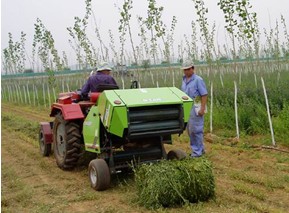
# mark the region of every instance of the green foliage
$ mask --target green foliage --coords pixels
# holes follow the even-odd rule
[[[223,12],[225,20],[225,27],[231,38],[233,47],[232,53],[233,55],[233,59],[236,59],[237,54],[235,37],[237,37],[240,45],[241,45],[240,50],[246,52],[246,49],[249,49],[251,54],[249,57],[252,57],[252,51],[253,49],[249,43],[254,42],[254,53],[256,58],[260,57],[259,56],[259,42],[258,40],[259,36],[259,32],[257,20],[257,13],[248,11],[253,7],[250,4],[249,0],[219,0],[218,4]],[[246,55],[248,56],[248,52]]]
[[[113,54],[113,59],[112,59],[114,63],[116,61],[117,62],[119,61],[118,56],[118,55],[115,44],[114,37],[111,30],[109,30],[110,43],[109,46],[110,47]]]
[[[48,73],[49,77],[48,81],[50,86],[53,87],[55,83],[55,75],[54,71],[55,69],[59,71],[63,69],[63,65],[61,61],[61,59],[55,47],[55,43],[52,35],[50,31],[48,31],[42,22],[38,17],[35,24],[34,23],[35,29],[35,31],[33,43],[33,59],[35,56],[36,50],[44,68],[44,71]]]
[[[137,63],[137,56],[133,41],[132,34],[131,30],[130,23],[131,16],[130,11],[133,7],[132,6],[132,0],[124,0],[124,2],[121,10],[120,8],[119,11],[121,18],[119,22],[120,22],[120,25],[118,29],[121,34],[120,38],[121,46],[121,64],[123,64],[123,60],[124,50],[125,38],[126,32],[128,29],[130,40],[130,41],[133,53],[134,61],[134,63]]]
[[[26,59],[25,52],[25,48],[26,34],[22,31],[21,34],[20,42],[14,42],[11,33],[8,33],[9,40],[8,43],[8,47],[3,49],[3,59],[2,63],[4,68],[6,71],[6,73],[20,73],[24,72],[25,68],[25,63]]]
[[[236,59],[237,54],[237,50],[236,46],[238,41],[240,46],[239,53],[244,52],[246,57],[254,57],[259,58],[259,32],[257,20],[257,14],[254,12],[249,12],[252,8],[249,0],[219,0],[218,4],[223,12],[225,20],[225,28],[229,34],[232,42],[233,47],[232,51],[233,59]],[[250,45],[253,41],[253,47]],[[234,39],[237,38],[237,41]]]
[[[164,9],[164,7],[157,7],[156,5],[156,1],[154,0],[148,0],[149,3],[148,8],[148,16],[145,22],[147,22],[146,23],[148,30],[154,30],[156,33],[156,35],[158,38],[163,36],[165,33],[165,27],[162,20],[161,19],[162,13]]]
[[[236,9],[236,11],[238,15],[241,19],[241,24],[240,22],[239,26],[243,31],[243,32],[249,40],[251,43],[258,32],[257,23],[257,14],[254,12],[249,12],[249,8],[250,10],[252,7],[250,4],[249,0],[237,0]]]
[[[161,58],[169,62],[171,61],[171,58],[174,53],[173,47],[174,39],[174,33],[176,26],[177,20],[175,16],[172,17],[171,25],[169,31],[167,28],[162,19],[162,14],[164,10],[163,6],[158,7],[155,0],[148,0],[148,4],[147,15],[146,19],[139,17],[138,18],[141,28],[141,33],[138,35],[142,37],[142,41],[145,45],[145,49],[147,54],[151,54],[155,65],[159,54],[157,50],[159,48],[161,51]],[[148,31],[150,34],[150,50],[149,52],[145,36],[145,33]],[[160,48],[162,47],[158,45],[158,39],[161,39],[164,49]],[[145,30],[144,25],[146,28]]]
[[[214,176],[213,176],[211,163],[206,158],[200,158],[194,159],[188,158],[180,161],[175,160],[171,161],[165,161],[155,164],[144,164],[135,170],[135,178],[137,189],[139,203],[147,208],[153,209],[163,207],[175,206],[189,202],[194,202],[205,201],[215,196],[215,187]]]
[[[288,29],[286,23],[286,21],[283,15],[281,15],[281,21],[283,28],[285,40],[282,45],[282,47],[281,47],[283,51],[285,56],[289,58],[289,36]]]
[[[85,69],[88,64],[91,67],[96,67],[97,62],[96,51],[93,46],[91,42],[87,36],[86,31],[88,24],[88,20],[92,12],[91,0],[87,0],[85,1],[86,7],[86,12],[84,18],[82,19],[78,17],[74,17],[75,22],[73,27],[68,27],[67,29],[72,39],[72,42],[70,39],[70,43],[76,53],[78,62],[80,66],[85,65]],[[85,54],[85,58],[83,60],[82,54],[82,50]]]
[[[150,60],[143,60],[142,63],[143,68],[146,69],[150,68]]]
[[[184,47],[181,45],[179,45],[178,52],[179,56],[179,60],[187,60],[189,59],[195,62],[196,62],[198,58],[197,37],[196,29],[196,25],[194,21],[193,20],[191,24],[192,28],[192,30],[191,41],[189,38],[185,33],[184,35],[185,47]],[[185,55],[183,54],[186,53]],[[182,61],[181,64],[183,63]]]
[[[241,134],[248,135],[269,135],[270,131],[264,95],[260,82],[260,76],[264,77],[268,97],[271,116],[273,120],[273,126],[277,143],[288,144],[286,139],[286,128],[288,119],[284,116],[288,110],[287,103],[289,99],[289,88],[287,82],[289,77],[286,70],[280,72],[280,74],[267,71],[260,73],[253,71],[241,71],[240,66],[238,68],[242,74],[231,72],[232,71],[226,72],[224,68],[221,69],[224,84],[222,85],[219,77],[219,73],[215,75],[211,74],[208,76],[203,74],[202,76],[207,83],[211,81],[214,85],[213,110],[213,129],[218,130],[228,130],[235,131],[234,96],[233,81],[238,81],[238,94],[237,98],[239,127]],[[246,70],[250,70],[250,66],[246,65]],[[199,67],[199,74],[203,69]],[[233,65],[231,63],[230,68],[232,69]],[[256,77],[256,83],[255,81],[254,74]],[[209,102],[207,106],[211,106]],[[207,124],[209,124],[209,120],[207,120]],[[242,81],[239,81],[241,76]],[[208,119],[209,115],[205,116]],[[208,129],[209,125],[205,127]],[[207,84],[209,89],[209,84]]]
[[[138,48],[138,52],[140,57],[144,60],[150,60],[150,56],[151,52],[149,49],[148,38],[147,40],[146,33],[147,33],[146,26],[144,19],[142,17],[138,16],[137,19],[139,26],[140,30],[140,34],[139,32],[138,35],[140,38],[141,39],[140,44],[137,48]]]
[[[284,105],[283,109],[279,112],[277,117],[273,117],[273,124],[276,138],[278,139],[286,142],[286,145],[289,145],[288,138],[289,120],[289,106],[288,101],[284,103]]]
[[[243,104],[239,111],[239,116],[240,120],[239,124],[239,128],[244,131],[247,135],[264,134],[268,131],[267,128],[269,125],[268,121],[267,114],[264,107],[258,103],[254,101],[250,101],[250,102]]]
[[[35,28],[35,32],[33,46],[35,49],[38,44],[38,53],[41,60],[43,64],[45,71],[48,70],[54,70],[54,63],[55,65],[57,70],[62,70],[63,66],[61,62],[60,55],[59,57],[58,52],[55,47],[55,43],[52,35],[50,31],[48,31],[40,19],[38,18],[36,21]],[[51,55],[52,56],[52,60],[50,60]]]
[[[236,59],[236,50],[235,37],[237,36],[235,32],[234,32],[236,27],[238,23],[235,17],[234,18],[235,11],[236,1],[230,0],[221,0],[218,2],[218,6],[219,4],[221,10],[223,11],[225,20],[225,28],[229,34],[232,41],[233,49],[232,51],[233,55],[233,59]]]
[[[140,16],[139,19],[139,23],[140,21],[142,26],[146,26],[147,29],[150,33],[150,38],[151,44],[150,49],[151,47],[150,53],[152,56],[154,60],[154,64],[156,64],[157,57],[158,53],[157,48],[157,40],[158,38],[162,38],[163,42],[165,43],[164,39],[164,35],[166,34],[165,26],[161,18],[164,7],[160,6],[161,7],[157,7],[156,2],[155,0],[148,0],[148,4],[147,15],[146,19],[144,21]],[[146,32],[144,28],[142,30],[142,36]]]
[[[226,23],[225,28],[229,33],[233,34],[234,32],[234,28],[237,24],[237,20],[234,17],[235,11],[235,7],[236,1],[228,0],[221,0],[218,2],[218,6],[219,4],[221,10],[223,11],[225,20]]]
[[[205,4],[203,0],[193,0],[193,1],[195,5],[196,12],[198,17],[196,21],[198,22],[200,28],[201,34],[200,39],[205,48],[204,51],[204,57],[203,57],[207,62],[207,63],[211,64],[213,58],[213,54],[211,54],[215,51],[214,44],[215,24],[215,22],[212,27],[212,31],[210,33],[210,29],[207,16],[208,12],[208,8],[205,7]]]

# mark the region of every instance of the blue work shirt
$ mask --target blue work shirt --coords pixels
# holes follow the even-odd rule
[[[90,76],[86,83],[83,86],[81,90],[81,93],[84,95],[88,94],[90,92],[97,92],[97,86],[101,84],[106,84],[117,85],[117,84],[113,77],[109,75],[105,74],[101,72],[97,72],[97,74]]]
[[[208,94],[205,83],[204,83],[203,79],[199,76],[195,74],[194,73],[188,81],[185,75],[183,78],[181,90],[187,94],[190,98],[195,99],[196,97],[203,96]]]

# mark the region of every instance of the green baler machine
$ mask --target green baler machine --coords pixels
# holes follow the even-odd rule
[[[83,124],[83,136],[86,151],[98,153],[101,159],[105,161],[108,166],[106,170],[112,173],[122,169],[127,168],[129,164],[156,161],[162,159],[167,159],[167,154],[163,145],[165,143],[172,143],[171,138],[171,134],[179,134],[183,133],[189,118],[192,105],[192,99],[175,87],[169,87],[167,88],[127,89],[128,90],[109,90],[105,91],[100,95],[97,105],[91,108]],[[92,161],[89,167],[91,181],[93,188],[99,190],[98,184],[92,181],[101,177],[93,178],[93,176],[100,176],[97,172],[99,165]],[[169,155],[175,157],[182,155],[180,150],[173,150]],[[106,172],[106,178],[108,173]]]
[[[62,169],[73,169],[77,164],[78,160],[82,154],[83,146],[85,151],[94,153],[98,157],[89,163],[89,176],[92,187],[96,190],[104,190],[108,188],[110,184],[111,174],[129,169],[132,165],[141,163],[157,161],[163,159],[182,158],[186,156],[185,152],[178,150],[172,150],[167,153],[164,147],[165,143],[172,144],[171,134],[182,134],[186,127],[192,106],[193,100],[180,90],[174,87],[165,87],[163,88],[126,89],[122,90],[112,88],[105,90],[101,93],[91,94],[90,101],[82,101],[76,93],[60,94],[57,102],[52,105],[50,116],[55,117],[54,122],[41,122],[41,127],[39,137],[40,149],[43,156],[49,156],[51,149],[51,144],[54,143],[54,155],[58,166]]]

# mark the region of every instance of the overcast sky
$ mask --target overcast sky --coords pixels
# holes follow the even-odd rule
[[[69,56],[74,54],[71,49],[68,42],[69,37],[67,27],[73,26],[75,16],[83,17],[85,12],[85,5],[84,0],[1,0],[1,49],[7,47],[8,43],[8,32],[12,33],[14,41],[19,40],[21,31],[24,31],[27,35],[27,50],[30,51],[34,33],[34,25],[37,17],[41,19],[47,29],[51,31],[59,51],[65,50]],[[181,40],[184,34],[191,34],[191,29],[190,24],[192,20],[196,20],[196,16],[192,0],[180,0],[176,1],[170,0],[157,0],[157,5],[164,6],[163,21],[169,26],[173,15],[176,15],[178,21],[175,35],[175,41]],[[117,28],[119,24],[118,22],[119,18],[118,11],[115,5],[122,6],[122,0],[92,0],[92,6],[93,10],[96,15],[97,23],[103,38],[108,44],[109,40],[108,35],[108,30],[111,29],[117,42],[118,36]],[[285,18],[289,27],[289,0],[250,0],[253,7],[253,11],[257,12],[260,29],[266,28],[269,29],[270,21],[273,27],[277,18],[280,22],[281,13]],[[209,22],[212,24],[215,20],[219,37],[224,32],[223,15],[217,4],[218,0],[205,1],[206,5],[209,9]],[[133,19],[132,24],[134,37],[137,37],[138,29],[136,19],[136,14],[145,17],[147,6],[147,0],[134,0],[133,3],[132,15]],[[91,18],[89,27],[92,29],[95,26]],[[91,31],[91,37],[96,37],[92,30]]]

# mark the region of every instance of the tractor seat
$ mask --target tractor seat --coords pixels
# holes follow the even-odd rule
[[[101,93],[99,92],[93,92],[91,93],[90,94],[90,102],[97,103],[97,101]]]
[[[105,90],[111,90],[118,89],[120,88],[116,85],[106,84],[99,84],[96,89],[98,91],[96,92],[91,92],[89,96],[90,97],[90,101],[94,103],[97,103],[97,101],[101,93]]]

